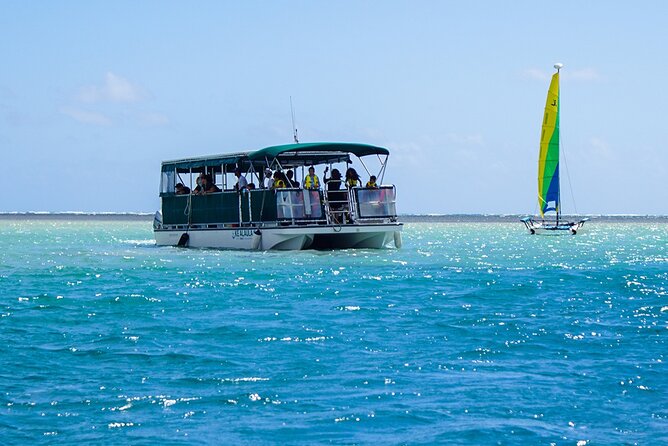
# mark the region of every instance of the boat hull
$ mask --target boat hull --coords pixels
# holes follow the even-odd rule
[[[567,222],[558,224],[555,222],[532,220],[530,217],[522,220],[529,234],[534,235],[548,235],[552,236],[581,234],[584,230],[585,223],[589,219],[583,219],[576,222]]]
[[[403,223],[388,223],[384,224],[317,225],[261,228],[246,227],[240,228],[216,228],[164,229],[158,228],[154,230],[156,244],[160,246],[184,246],[198,248],[238,249],[243,250],[291,250],[314,249],[340,249],[363,248],[379,249],[388,246],[391,242],[400,245],[400,236],[394,236],[402,231]]]

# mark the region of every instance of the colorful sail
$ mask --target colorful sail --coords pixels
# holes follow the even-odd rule
[[[549,88],[543,120],[540,147],[538,175],[538,193],[540,213],[543,217],[546,212],[551,211],[559,212],[560,195],[559,178],[559,71],[553,75]]]

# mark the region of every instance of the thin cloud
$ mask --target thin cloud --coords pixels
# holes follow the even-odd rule
[[[102,85],[95,85],[85,86],[80,89],[77,98],[80,102],[89,103],[109,102],[116,103],[127,103],[138,102],[146,97],[145,92],[138,86],[134,84],[127,79],[108,71]]]
[[[83,110],[71,107],[64,107],[60,109],[61,113],[70,117],[81,123],[98,125],[103,126],[108,126],[112,124],[112,120],[108,117],[101,113]]]
[[[530,79],[543,81],[548,80],[550,75],[546,72],[542,70],[534,68],[530,68],[523,71],[522,75],[526,78]]]
[[[382,145],[389,147],[392,147],[392,159],[394,160],[390,164],[415,168],[424,167],[429,160],[428,156],[429,148],[417,141],[406,141],[402,142],[394,141],[388,141]]]
[[[589,141],[590,146],[593,154],[598,157],[605,158],[609,159],[613,157],[614,153],[610,146],[608,142],[603,139],[599,137],[592,137]]]

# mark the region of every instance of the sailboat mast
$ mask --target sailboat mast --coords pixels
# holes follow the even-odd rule
[[[559,217],[561,210],[561,203],[560,184],[560,180],[557,184],[558,191],[557,196],[558,197],[556,209],[556,225],[559,226]],[[558,90],[559,94],[558,98],[557,119],[556,125],[558,130],[560,133],[560,98],[561,94],[560,87],[560,82],[558,78]],[[560,63],[556,63],[553,68],[556,68],[558,75],[560,73],[560,69],[564,66]],[[559,133],[559,151],[561,151],[561,138]]]

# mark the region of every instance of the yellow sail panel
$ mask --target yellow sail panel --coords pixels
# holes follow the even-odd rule
[[[543,119],[540,146],[538,173],[538,188],[539,208],[542,217],[545,212],[554,210],[559,213],[559,98],[559,71],[553,75],[548,92]]]

